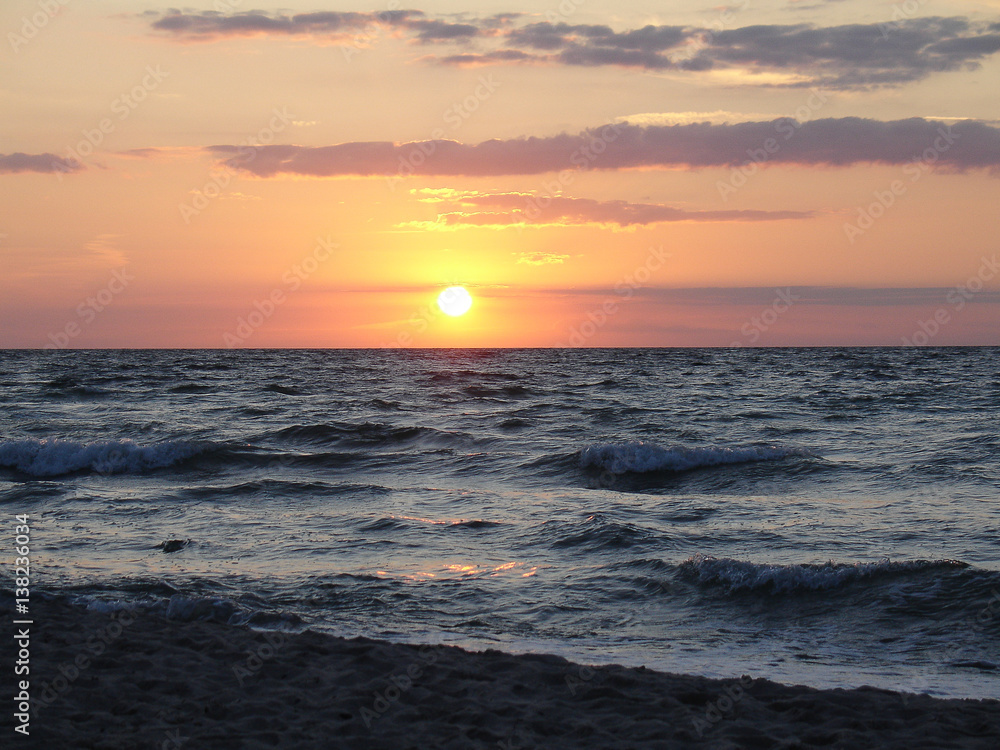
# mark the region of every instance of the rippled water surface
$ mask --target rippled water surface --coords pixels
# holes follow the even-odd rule
[[[997,349],[452,350],[161,352],[0,352],[0,501],[7,512],[32,514],[37,586],[105,607],[145,601],[178,618],[215,617],[270,627],[324,627],[336,633],[559,653],[585,661],[626,663],[723,677],[745,673],[818,686],[869,684],[949,695],[1000,697],[1000,368]]]

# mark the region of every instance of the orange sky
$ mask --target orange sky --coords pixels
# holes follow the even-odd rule
[[[690,1],[674,9],[635,2],[484,3],[471,10],[451,1],[382,6],[330,2],[196,3],[181,13],[146,1],[10,0],[0,10],[0,94],[5,115],[0,150],[0,347],[706,346],[900,344],[1000,344],[997,186],[1000,160],[1000,2],[942,2],[908,15],[893,3],[737,3],[727,9]],[[464,285],[476,300],[468,315],[450,319],[435,306],[436,295],[450,285]]]

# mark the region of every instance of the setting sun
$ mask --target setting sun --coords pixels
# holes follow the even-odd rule
[[[17,631],[0,658],[5,727],[3,747],[97,747],[261,745],[280,747],[603,747],[1000,747],[1000,558],[996,530],[1000,476],[1000,220],[1000,8],[1000,0],[588,0],[183,0],[0,0],[0,411],[0,503],[4,509],[0,595]]]
[[[473,300],[470,294],[464,287],[458,286],[453,286],[442,291],[437,300],[438,305],[443,312],[450,316],[457,317],[465,314],[471,308]]]

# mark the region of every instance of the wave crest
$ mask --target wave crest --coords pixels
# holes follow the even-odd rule
[[[595,467],[617,474],[691,470],[698,467],[777,460],[793,456],[808,456],[813,455],[800,449],[775,446],[718,447],[691,447],[677,446],[666,448],[645,441],[628,441],[619,443],[602,443],[589,446],[580,451],[580,464],[582,468]]]
[[[147,446],[141,446],[129,440],[83,443],[69,440],[51,439],[0,440],[0,467],[10,468],[29,475],[39,477],[51,477],[82,471],[91,471],[108,474],[135,473],[165,467],[194,456],[205,451],[206,447],[202,444],[178,441],[167,441]]]
[[[400,426],[377,422],[353,423],[333,422],[321,424],[296,424],[264,435],[263,438],[304,443],[323,444],[339,444],[361,446],[395,445],[424,439],[448,441],[459,437],[454,433],[421,426]]]
[[[850,583],[877,577],[902,575],[937,570],[957,570],[969,567],[967,563],[953,560],[928,560],[894,561],[887,559],[876,562],[805,564],[782,565],[776,564],[764,564],[700,555],[691,557],[679,565],[682,574],[698,583],[724,586],[732,593],[747,591],[766,590],[776,593],[835,589]]]

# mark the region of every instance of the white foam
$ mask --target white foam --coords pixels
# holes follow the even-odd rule
[[[165,617],[168,619],[185,621],[204,620],[212,620],[228,622],[238,615],[239,610],[236,605],[226,599],[199,597],[189,597],[178,594],[171,596],[166,606]]]
[[[119,599],[111,601],[99,599],[90,599],[86,601],[86,606],[88,610],[108,614],[125,611],[133,611],[136,605]]]
[[[791,456],[812,455],[799,449],[773,446],[719,447],[689,447],[677,446],[666,448],[645,441],[629,441],[618,443],[603,443],[586,447],[580,453],[580,463],[583,468],[594,466],[618,474],[630,472],[638,473],[657,471],[682,471],[698,467],[782,459]]]
[[[681,569],[693,574],[699,582],[725,585],[731,592],[767,589],[777,592],[788,592],[802,590],[826,590],[839,587],[847,583],[880,575],[915,572],[935,568],[967,568],[965,563],[950,560],[928,561],[923,560],[901,561],[884,560],[873,562],[780,565],[776,564],[763,564],[724,558],[717,558],[698,554],[681,564]]]
[[[133,473],[167,466],[202,452],[203,447],[189,442],[168,441],[148,446],[140,446],[129,440],[86,443],[55,439],[38,440],[34,439],[0,441],[0,466],[16,469],[26,474],[39,477],[56,476],[83,470],[90,470],[102,473]]]

